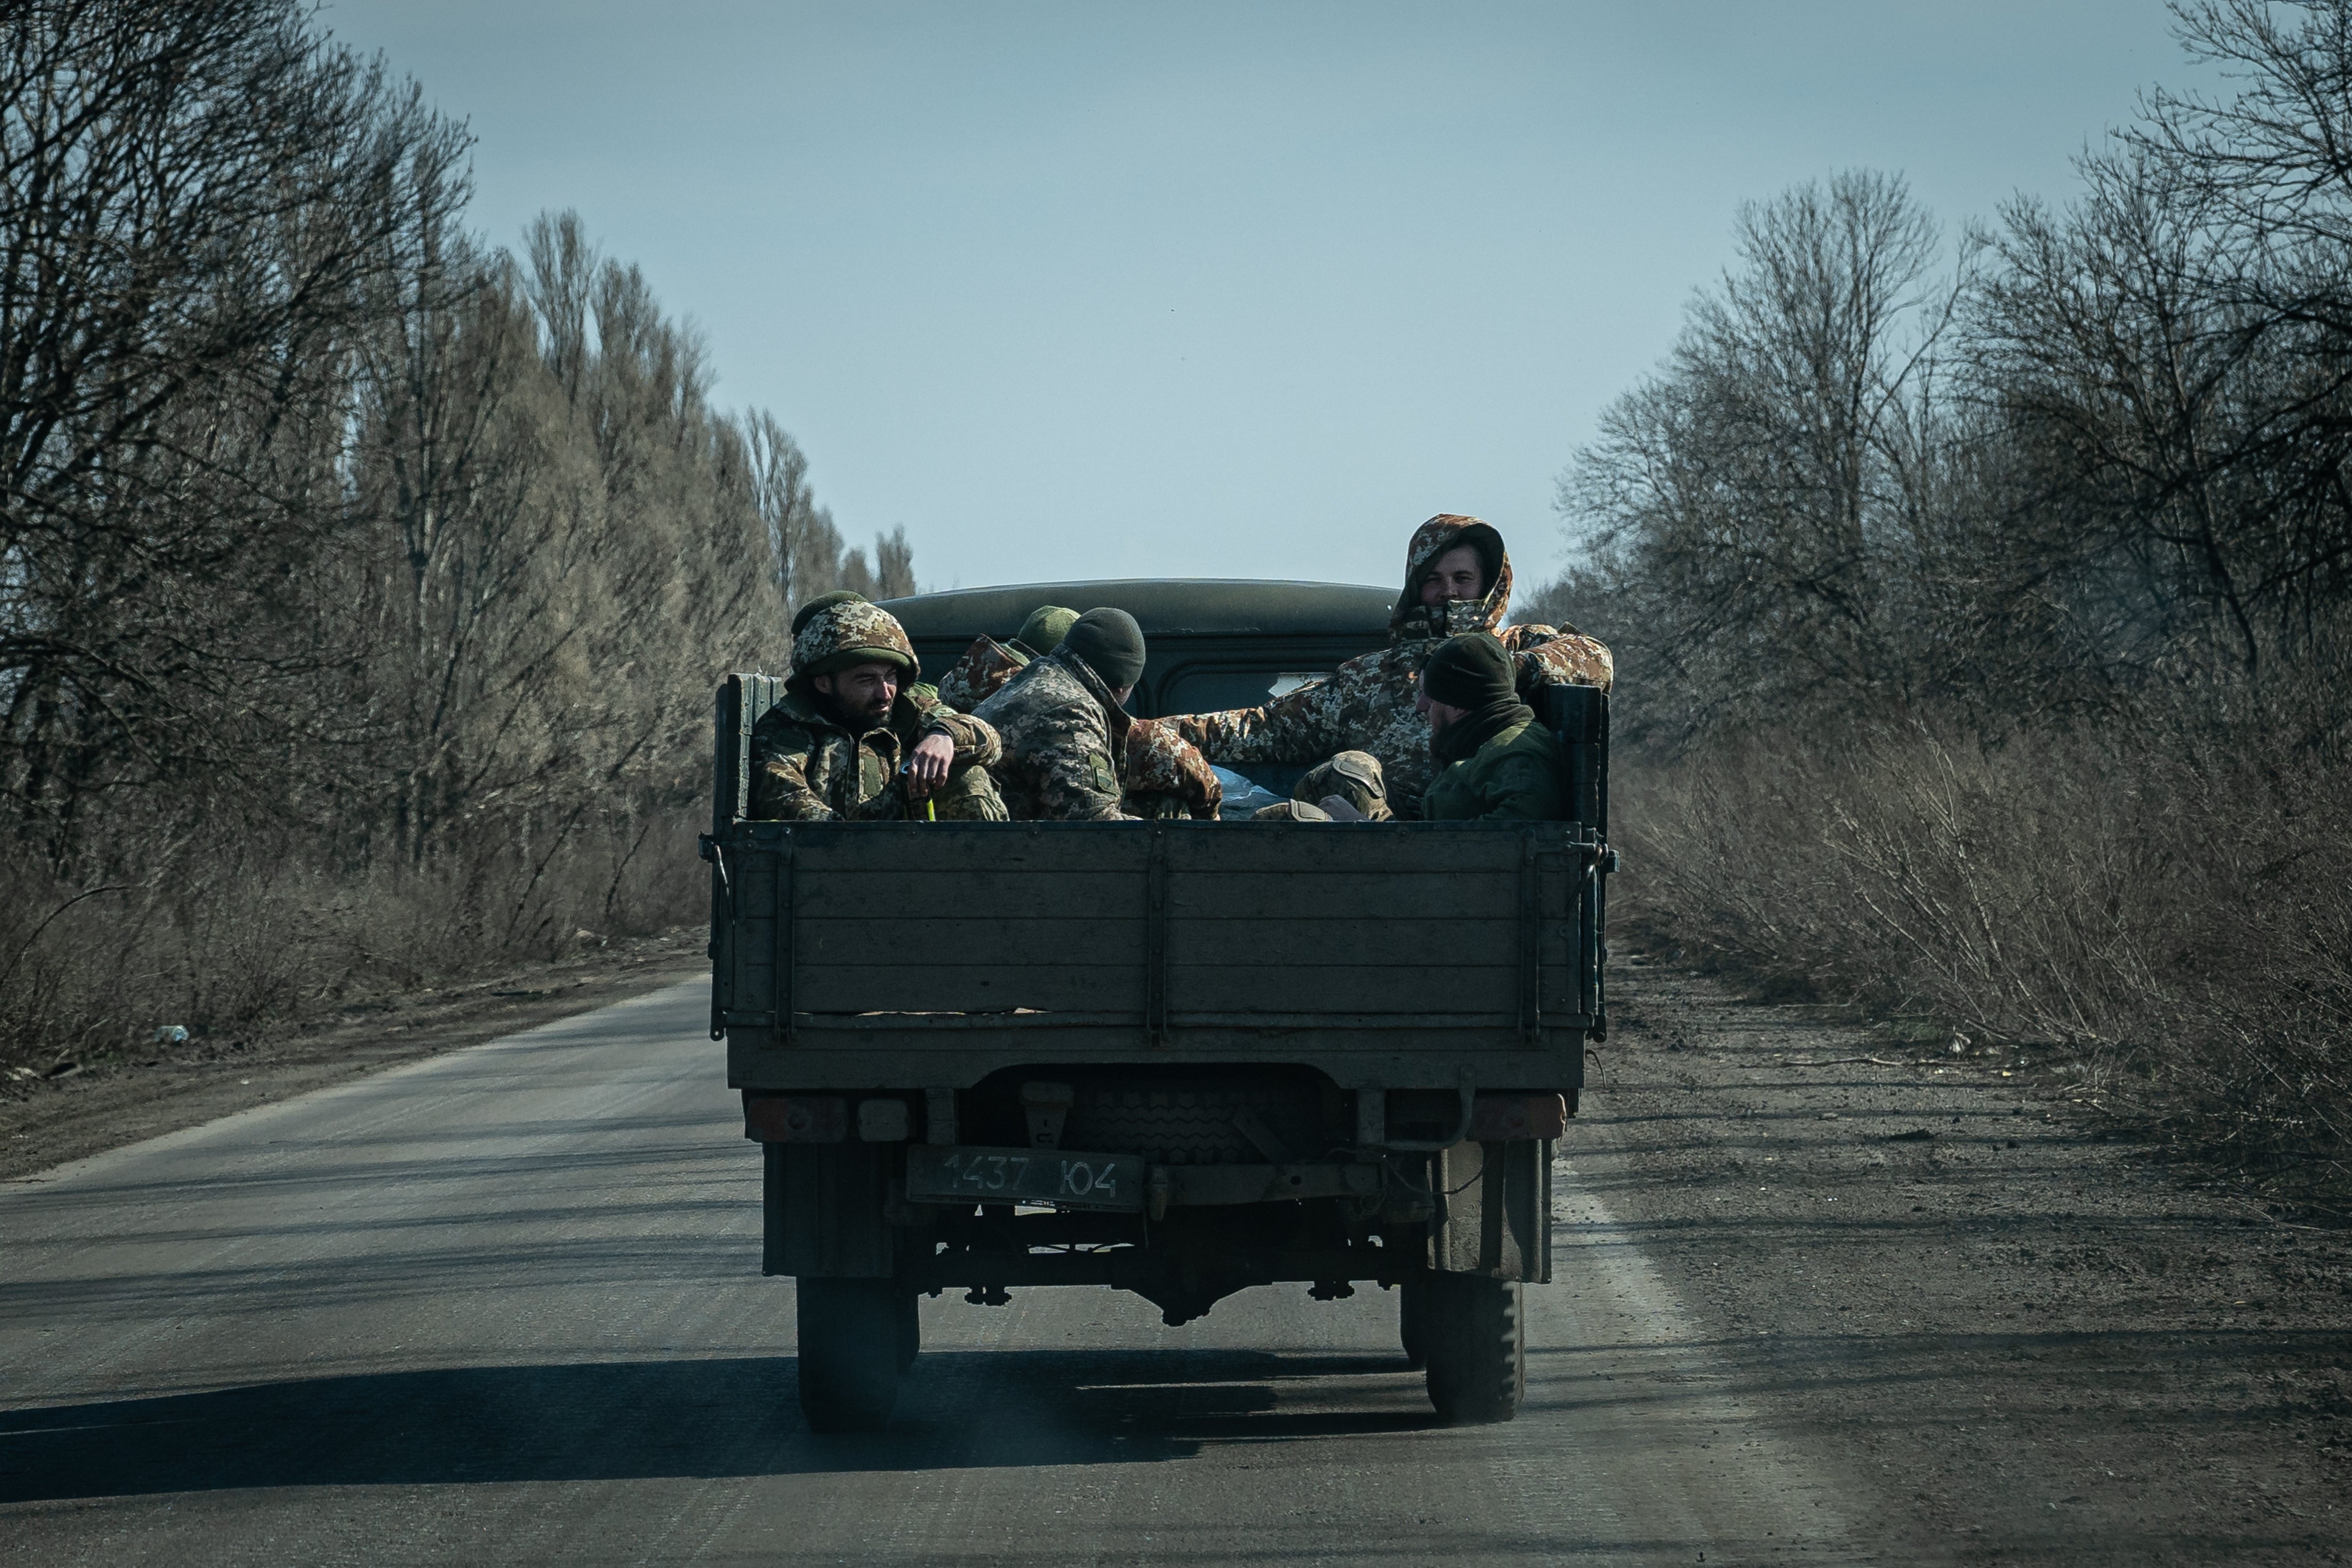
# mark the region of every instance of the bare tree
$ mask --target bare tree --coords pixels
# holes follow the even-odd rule
[[[1704,709],[1870,683],[1889,673],[1885,561],[1920,536],[1935,484],[1934,352],[1948,321],[1949,293],[1930,282],[1938,256],[1937,229],[1895,178],[1857,172],[1740,210],[1739,266],[1690,308],[1686,327],[1663,371],[1605,412],[1600,440],[1581,455],[1562,488],[1561,504],[1586,545],[1642,603],[1629,618],[1651,628],[1633,644],[1667,664]]]
[[[315,668],[323,654],[309,637],[258,637],[255,597],[280,600],[341,510],[334,467],[344,352],[418,206],[462,201],[462,136],[376,68],[312,37],[298,6],[275,0],[198,0],[173,5],[53,1],[15,6],[0,39],[0,720],[8,737],[6,785],[62,854],[79,799],[127,775],[163,780],[198,762],[219,765],[260,744],[280,706],[256,699],[257,684]]]
[[[807,481],[808,461],[799,446],[766,410],[755,410],[742,420],[741,432],[749,449],[753,496],[768,532],[779,591],[787,604],[794,605],[824,589],[808,587],[812,582],[829,583],[835,571],[841,542],[829,512],[816,504]]]
[[[882,594],[913,586],[903,532],[854,552],[809,490],[805,457],[771,416],[715,412],[705,346],[635,268],[598,255],[574,213],[534,223],[516,260],[465,229],[465,138],[382,71],[323,40],[299,0],[38,1],[11,7],[0,40],[0,876],[28,891],[0,920],[0,1050],[121,1039],[127,1006],[232,1028],[360,986],[562,945],[584,926],[647,928],[680,919],[692,882],[674,871],[706,784],[709,681],[722,670],[782,664],[793,603],[841,583]]]
[[[912,562],[912,549],[902,527],[897,527],[887,535],[878,535],[876,543],[876,597],[891,598],[914,595],[918,590]]]
[[[2352,8],[2341,3],[2273,6],[2230,1],[2179,9],[2179,31],[2192,56],[2229,69],[2238,89],[2225,98],[2153,92],[2143,119],[2113,146],[2078,160],[2084,194],[2062,211],[2015,203],[1991,240],[1999,258],[1971,310],[1975,381],[2004,438],[2034,459],[2016,510],[2069,518],[2078,535],[2081,584],[2108,595],[2131,662],[2191,677],[2220,658],[2257,680],[2275,663],[2290,673],[2339,644],[2352,572],[2352,161],[2340,138],[2352,121]]]

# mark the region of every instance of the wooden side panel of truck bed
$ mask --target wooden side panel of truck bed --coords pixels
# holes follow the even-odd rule
[[[735,824],[719,841],[713,1029],[730,1039],[730,1080],[740,1088],[965,1087],[1003,1068],[1034,1063],[1304,1062],[1329,1073],[1341,1088],[1455,1085],[1577,1088],[1585,1039],[1601,1014],[1595,846],[1579,825],[1007,824]]]

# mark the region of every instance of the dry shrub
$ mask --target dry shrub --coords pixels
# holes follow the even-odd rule
[[[268,853],[251,842],[158,849],[140,879],[79,892],[52,883],[26,863],[4,868],[20,896],[0,909],[0,1067],[30,1071],[141,1056],[161,1026],[188,1026],[199,1050],[220,1047],[386,993],[566,954],[609,939],[667,930],[699,918],[707,894],[688,822],[617,819],[569,837],[560,853],[536,865],[513,846],[488,846],[417,868],[333,869],[281,846]]]
[[[1724,739],[1668,763],[1624,767],[1618,793],[1629,849],[1628,910],[1771,989],[1859,1004],[1881,1015],[1926,1014],[1982,1038],[2078,1048],[2140,1104],[2260,1165],[2336,1182],[2352,1111],[2352,779],[2253,728],[2232,738],[2189,722],[2148,723],[1989,742],[1918,725],[1860,725],[1822,723],[1797,744],[1787,734]]]

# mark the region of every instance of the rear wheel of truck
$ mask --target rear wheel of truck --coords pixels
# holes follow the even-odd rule
[[[898,1369],[902,1372],[910,1368],[920,1352],[919,1292],[908,1290],[901,1293],[898,1299],[896,1347]]]
[[[1439,1416],[1450,1425],[1506,1423],[1515,1417],[1525,1386],[1525,1351],[1520,1284],[1463,1274],[1432,1273],[1423,1288],[1427,1297],[1425,1336],[1427,1390]]]
[[[1428,1316],[1428,1291],[1425,1283],[1408,1279],[1398,1285],[1400,1339],[1409,1370],[1422,1371],[1427,1363]]]
[[[887,1279],[802,1278],[798,1282],[798,1380],[800,1405],[812,1428],[823,1434],[880,1430],[887,1425],[896,1401],[903,1339],[902,1314],[894,1298],[907,1295]]]

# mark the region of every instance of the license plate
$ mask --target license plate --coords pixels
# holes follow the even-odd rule
[[[1063,1207],[1105,1210],[1141,1210],[1145,1205],[1145,1162],[1139,1156],[1046,1150],[911,1144],[908,1148],[907,1195],[912,1201],[934,1201],[1049,1204]]]

